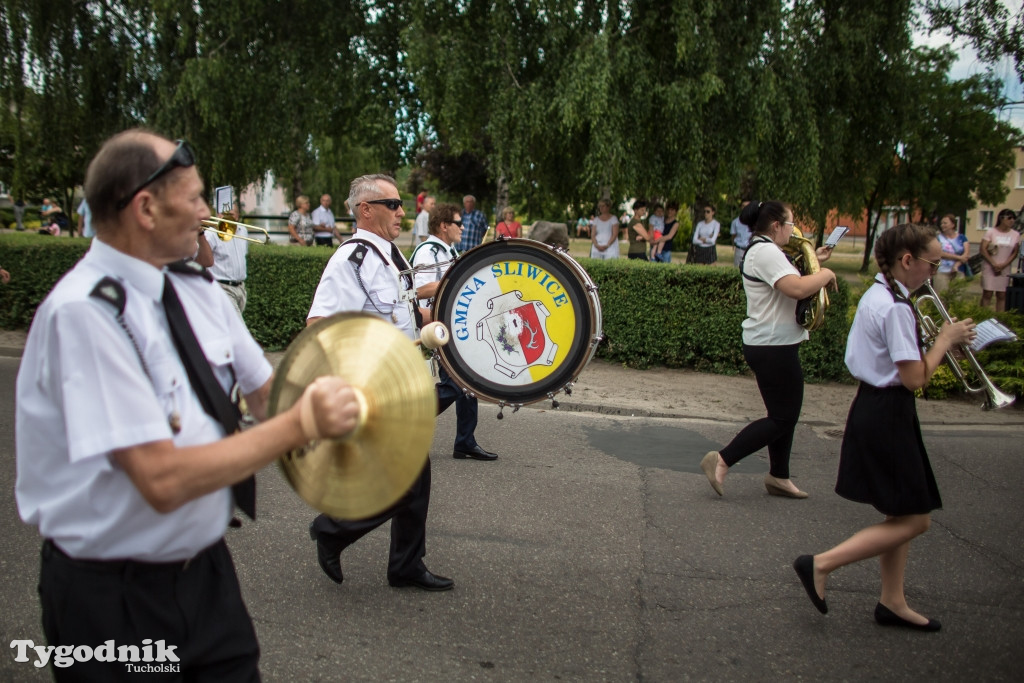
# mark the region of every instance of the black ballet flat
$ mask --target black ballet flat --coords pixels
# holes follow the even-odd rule
[[[794,560],[793,567],[799,578],[813,605],[823,614],[827,614],[828,610],[827,604],[825,600],[818,596],[814,583],[814,559],[812,555],[802,555]]]
[[[879,602],[876,606],[874,613],[874,617],[877,623],[883,626],[893,626],[928,632],[938,632],[941,628],[941,623],[930,618],[926,624],[918,624],[904,619],[896,614]]]

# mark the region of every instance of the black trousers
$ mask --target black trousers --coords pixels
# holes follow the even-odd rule
[[[767,411],[767,416],[751,423],[741,430],[728,445],[720,451],[723,460],[730,467],[747,456],[767,446],[770,460],[770,475],[780,479],[789,479],[789,461],[795,430],[801,410],[804,390],[802,371],[799,359],[799,344],[783,346],[750,346],[743,344],[744,358],[755,374],[759,391]]]
[[[49,645],[96,648],[111,640],[114,646],[135,646],[143,655],[145,646],[157,657],[160,639],[180,661],[174,663],[168,655],[163,662],[133,662],[139,666],[177,665],[177,672],[163,673],[130,672],[125,662],[75,661],[67,667],[55,666],[52,655],[50,663],[55,680],[104,682],[145,680],[234,681],[259,681],[259,647],[250,616],[245,608],[230,553],[223,539],[187,562],[157,564],[129,561],[88,561],[71,559],[48,540],[43,543],[39,587],[44,632]]]
[[[429,457],[422,472],[404,496],[392,507],[373,517],[362,520],[340,520],[321,514],[313,520],[313,531],[318,534],[320,541],[339,552],[391,519],[391,540],[387,576],[391,578],[416,578],[426,569],[423,559],[425,553],[426,522],[429,508],[431,473]]]
[[[457,428],[454,450],[465,452],[471,451],[478,446],[475,437],[475,430],[478,423],[478,399],[469,397],[465,393],[448,374],[444,368],[439,368],[439,382],[435,385],[438,399],[438,415],[444,412],[453,402],[456,406]]]

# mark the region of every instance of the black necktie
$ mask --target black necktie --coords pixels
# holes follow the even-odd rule
[[[411,270],[412,266],[408,262],[395,243],[391,242],[391,256],[394,263],[399,271],[404,271]],[[410,273],[404,273],[399,276],[405,281],[406,289],[412,289],[414,284]]]
[[[188,374],[191,384],[205,411],[219,421],[228,436],[238,430],[240,416],[237,406],[233,403],[216,378],[188,320],[187,316],[169,278],[165,274],[162,300],[175,346]],[[246,515],[255,521],[255,477],[251,476],[233,485],[232,490],[236,504]]]

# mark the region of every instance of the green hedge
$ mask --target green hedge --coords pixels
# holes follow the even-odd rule
[[[597,356],[635,368],[655,366],[681,367],[726,374],[745,372],[740,325],[745,316],[745,301],[738,271],[727,267],[668,265],[626,260],[602,261],[583,259],[581,263],[597,285],[602,307],[604,340]],[[270,245],[249,248],[246,323],[255,338],[268,350],[282,350],[301,331],[322,271],[334,250]],[[0,288],[0,328],[26,329],[36,308],[55,283],[88,249],[88,240],[9,234],[0,236],[0,264],[12,272],[11,284]],[[839,291],[831,294],[832,301],[824,328],[811,334],[811,341],[802,347],[801,355],[806,378],[818,380],[842,380],[848,378],[843,359],[847,330],[846,313],[849,290],[842,280]]]
[[[734,374],[748,370],[742,355],[741,324],[747,311],[739,271],[729,267],[655,264],[637,260],[600,261],[582,258],[581,263],[597,284],[602,307],[605,340],[597,356],[632,367],[645,368],[654,365],[685,367],[722,374]],[[840,279],[839,292],[830,292],[831,305],[826,314],[825,325],[811,334],[810,341],[800,348],[805,377],[814,380],[849,380],[843,359],[848,328],[846,315],[850,288]]]

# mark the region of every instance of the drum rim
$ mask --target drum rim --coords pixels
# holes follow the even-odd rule
[[[524,405],[543,400],[563,390],[578,378],[579,374],[592,358],[596,345],[593,340],[600,323],[600,304],[593,281],[582,267],[567,254],[544,243],[522,238],[509,238],[481,245],[461,255],[439,282],[433,309],[436,315],[442,314],[448,291],[459,291],[459,287],[452,289],[451,284],[455,279],[451,275],[462,261],[468,273],[475,273],[488,263],[486,252],[500,249],[502,257],[512,257],[516,254],[528,254],[551,261],[540,265],[552,271],[561,268],[566,270],[555,272],[576,310],[586,311],[586,320],[579,320],[582,329],[577,329],[569,350],[561,367],[542,380],[513,387],[504,387],[482,378],[464,363],[457,365],[454,359],[456,355],[454,345],[450,344],[439,349],[438,360],[455,382],[481,399],[504,405]],[[449,316],[434,318],[444,322]]]

